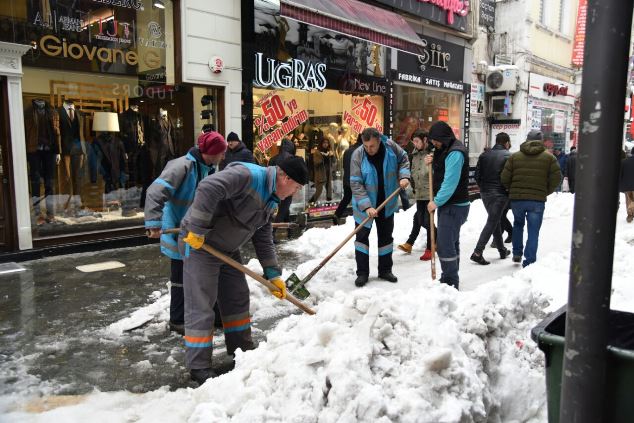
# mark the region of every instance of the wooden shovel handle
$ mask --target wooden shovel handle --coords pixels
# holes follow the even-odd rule
[[[435,210],[430,212],[430,227],[431,235],[430,233],[431,247],[431,272],[432,280],[436,280],[436,263],[435,254],[436,250],[435,227],[434,219],[435,217]],[[429,196],[431,202],[433,199],[433,188],[432,165],[430,164],[428,165],[429,187]]]
[[[260,275],[254,272],[250,269],[212,247],[207,244],[203,244],[202,249],[212,255],[216,257],[225,263],[249,276],[262,284],[271,291],[279,291],[279,288],[274,285],[269,281]],[[314,315],[316,312],[304,304],[291,294],[288,291],[285,299],[293,304],[304,312],[310,315]]]

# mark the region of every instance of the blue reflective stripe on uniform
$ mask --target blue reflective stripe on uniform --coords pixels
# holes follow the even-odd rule
[[[156,178],[154,182],[155,183],[165,186],[172,194],[175,192],[175,188],[170,184],[166,181],[160,178]]]
[[[379,248],[378,251],[378,255],[381,256],[385,255],[390,254],[393,252],[393,244],[390,244]]]
[[[185,345],[188,347],[193,348],[205,348],[212,347],[214,341],[201,343],[197,343],[186,341],[185,341]]]
[[[355,250],[359,251],[365,254],[369,255],[369,247],[366,245],[359,242],[355,242]]]
[[[145,221],[145,227],[160,227],[162,226],[162,222],[160,221]]]
[[[252,325],[249,323],[246,324],[241,326],[224,329],[224,333],[228,333],[235,332],[243,331],[249,328]]]

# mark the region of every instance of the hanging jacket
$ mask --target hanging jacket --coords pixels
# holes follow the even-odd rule
[[[145,227],[166,229],[179,228],[182,220],[193,201],[196,189],[201,180],[213,172],[213,168],[205,164],[198,149],[194,146],[186,155],[169,162],[161,174],[149,187],[147,191],[145,205]],[[162,254],[174,259],[182,259],[178,249],[177,234],[163,234],[160,241]]]
[[[354,220],[359,224],[367,217],[365,210],[370,207],[374,208],[378,207],[377,200],[377,195],[379,183],[376,169],[370,162],[364,148],[357,148],[351,155],[350,185],[353,193],[352,203]],[[381,140],[385,148],[385,156],[383,160],[384,192],[385,199],[399,187],[399,179],[410,178],[409,162],[405,151],[393,141],[382,135]],[[396,196],[385,206],[384,213],[386,218],[392,216],[398,209],[398,196]],[[364,227],[372,228],[372,219]]]
[[[222,252],[231,253],[236,251],[250,239],[253,244],[257,257],[263,268],[270,267],[278,267],[277,257],[273,243],[272,228],[271,224],[272,218],[281,201],[275,194],[277,170],[275,166],[265,167],[249,163],[235,162],[230,164],[222,171],[209,176],[200,183],[193,202],[181,223],[182,233],[189,231],[205,236],[205,242]],[[189,245],[185,245],[185,254],[189,253]]]

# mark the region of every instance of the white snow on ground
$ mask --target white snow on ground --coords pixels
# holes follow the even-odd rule
[[[309,304],[318,310],[315,316],[296,314],[283,318],[256,350],[237,354],[236,370],[209,381],[198,389],[180,389],[172,393],[166,388],[140,395],[123,392],[91,394],[56,408],[53,398],[38,413],[28,412],[33,400],[27,397],[13,402],[5,415],[8,421],[120,421],[259,422],[278,421],[301,422],[392,422],[546,422],[543,355],[530,338],[530,331],[548,312],[566,303],[572,220],[572,194],[559,194],[550,196],[541,233],[537,263],[524,269],[509,260],[498,260],[496,250],[487,248],[484,256],[493,263],[484,267],[468,261],[486,216],[480,201],[473,202],[469,218],[462,231],[461,292],[430,280],[429,262],[418,261],[423,243],[419,241],[412,256],[394,251],[394,272],[400,279],[395,285],[374,278],[362,289],[354,288],[354,252],[351,241],[309,284]],[[620,209],[616,237],[612,308],[634,312],[634,289],[627,281],[634,249],[634,224],[625,224],[625,213]],[[293,269],[284,269],[285,279],[294,270],[302,278],[354,228],[350,218],[345,226],[310,230],[283,248],[302,250],[314,258]],[[275,299],[255,282],[250,281],[254,319],[286,314],[293,307]],[[410,229],[413,210],[396,215],[395,244],[404,242]],[[251,260],[249,267],[258,271],[258,264]],[[371,268],[376,268],[376,257],[371,258]]]

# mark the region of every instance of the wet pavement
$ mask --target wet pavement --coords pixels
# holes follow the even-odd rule
[[[0,275],[0,397],[10,394],[31,393],[66,395],[83,394],[94,390],[111,391],[149,392],[165,385],[175,389],[194,386],[184,366],[184,349],[181,337],[168,331],[166,322],[153,322],[142,328],[125,333],[121,336],[108,336],[104,329],[111,324],[127,317],[135,310],[153,303],[155,299],[168,293],[169,260],[160,254],[158,244],[147,246],[55,257],[36,261],[19,263],[28,270],[20,273]],[[221,373],[231,370],[232,361],[224,351],[224,338],[219,331],[214,338],[214,369]],[[76,266],[113,260],[125,263],[126,267],[90,273],[81,273]],[[254,321],[253,326],[254,339],[259,342],[279,318],[266,321]],[[280,261],[290,268],[295,267],[302,258],[297,254],[280,252]],[[249,242],[242,252],[244,263],[256,256]]]

